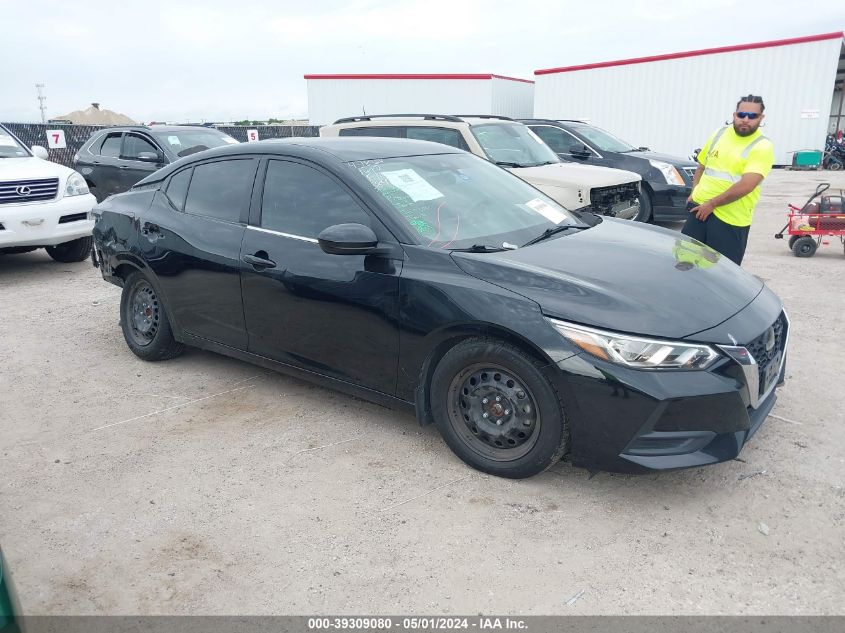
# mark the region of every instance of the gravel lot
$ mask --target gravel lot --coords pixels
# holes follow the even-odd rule
[[[786,202],[801,203],[823,179],[845,189],[845,174],[777,171],[768,179],[751,233],[745,265],[782,297],[793,322],[787,382],[770,417],[737,461],[700,469],[638,476],[587,473],[563,463],[533,480],[509,481],[474,472],[452,455],[434,428],[421,428],[408,416],[211,353],[192,351],[173,361],[151,364],[136,359],[124,344],[118,323],[119,289],[104,282],[90,263],[56,264],[43,251],[0,258],[0,537],[26,614],[435,614],[845,614],[845,419],[839,399],[845,343],[845,255],[837,237],[810,259],[799,259],[771,236],[785,223]]]

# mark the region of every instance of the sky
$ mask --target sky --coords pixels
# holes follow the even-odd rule
[[[140,121],[190,122],[278,118],[307,118],[308,110],[305,73],[490,73],[533,79],[534,70],[833,32],[845,30],[845,0],[747,1],[724,0],[655,2],[646,0],[541,1],[501,2],[494,0],[380,0],[332,1],[208,0],[197,2],[146,0],[50,2],[39,0],[0,0],[0,122],[40,122],[35,83],[44,83],[48,119],[96,103]]]

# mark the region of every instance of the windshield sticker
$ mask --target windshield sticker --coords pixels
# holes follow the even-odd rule
[[[172,145],[181,145],[181,143],[178,137],[179,136],[168,136],[168,142]]]
[[[566,215],[538,197],[525,203],[525,205],[543,216],[547,219],[555,224],[558,224],[566,218]]]
[[[442,198],[443,194],[431,185],[412,169],[403,169],[395,171],[382,172],[385,178],[392,184],[404,192],[415,202]]]

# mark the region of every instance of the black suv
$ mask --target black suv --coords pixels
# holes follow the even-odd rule
[[[580,121],[568,120],[529,119],[520,121],[527,126],[564,160],[578,163],[622,169],[642,175],[642,195],[640,202],[643,208],[640,217],[643,221],[687,219],[686,201],[691,192],[693,179],[697,164],[690,160],[653,152],[644,147],[637,148],[599,128]]]
[[[128,190],[134,184],[160,168],[181,158],[206,149],[238,143],[236,139],[218,130],[202,126],[175,126],[156,125],[152,126],[122,126],[103,129],[94,133],[73,158],[74,168],[84,176],[92,193],[99,203],[110,195]]]

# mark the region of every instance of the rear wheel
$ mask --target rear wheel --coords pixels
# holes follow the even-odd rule
[[[508,478],[526,478],[542,472],[558,461],[567,450],[569,435],[559,397],[541,370],[538,362],[517,348],[498,340],[477,338],[460,342],[441,359],[433,375],[431,389],[432,409],[436,423],[446,443],[466,463],[481,471]]]
[[[796,239],[792,245],[793,254],[797,257],[812,257],[815,253],[817,249],[817,243],[811,236],[801,236]]]
[[[78,262],[82,261],[88,258],[91,252],[92,238],[89,236],[52,246],[47,246],[46,250],[49,256],[56,261],[65,263]]]
[[[134,272],[125,281],[121,298],[121,327],[128,346],[136,356],[149,361],[167,360],[180,355],[185,347],[175,340],[162,302],[155,289],[142,272]]]

